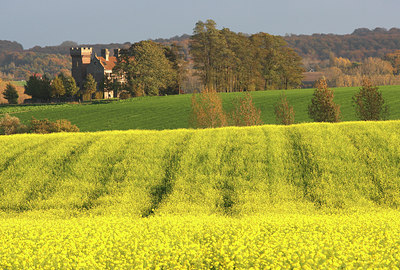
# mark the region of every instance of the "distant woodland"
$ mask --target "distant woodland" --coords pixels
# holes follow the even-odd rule
[[[394,28],[389,30],[382,28],[376,28],[372,30],[365,28],[355,29],[352,34],[343,35],[329,34],[297,35],[287,35],[283,37],[267,36],[281,41],[277,42],[288,47],[300,56],[302,65],[305,71],[319,72],[328,78],[328,83],[332,86],[348,86],[359,85],[363,76],[373,76],[372,80],[378,84],[396,84],[400,83],[398,79],[400,71],[400,29]],[[52,79],[61,72],[70,76],[71,63],[69,52],[69,47],[82,46],[91,46],[98,55],[103,47],[112,50],[116,48],[129,49],[133,44],[128,42],[123,44],[78,44],[69,40],[57,46],[49,46],[43,47],[37,46],[30,49],[24,49],[22,45],[16,42],[6,41],[0,41],[0,78],[7,80],[26,80],[33,74],[45,74]],[[252,79],[247,78],[244,86],[237,83],[237,78],[245,74],[238,68],[244,66],[243,58],[252,56],[241,54],[245,52],[238,44],[234,44],[237,40],[244,43],[249,42],[257,36],[240,33],[234,33],[227,29],[220,29],[217,34],[224,36],[224,42],[228,42],[227,49],[234,53],[236,63],[231,63],[225,69],[230,71],[225,73],[223,81],[207,82],[208,86],[218,87],[223,85],[230,89],[234,89],[259,88],[267,88],[268,83],[276,86],[272,88],[285,86],[273,81],[264,80],[264,86],[262,76]],[[206,76],[205,69],[194,60],[201,58],[199,54],[190,50],[190,40],[199,33],[194,32],[192,36],[186,34],[167,39],[157,39],[152,41],[163,45],[176,44],[184,58],[187,77],[183,88],[197,88],[199,78]],[[219,71],[222,75],[222,67],[216,67],[212,72],[214,77]],[[251,46],[246,48],[251,50]]]

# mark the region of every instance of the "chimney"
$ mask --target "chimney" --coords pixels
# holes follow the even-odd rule
[[[109,50],[107,49],[102,49],[101,52],[101,56],[107,61],[109,61]]]
[[[114,56],[118,58],[120,55],[120,49],[114,49]]]

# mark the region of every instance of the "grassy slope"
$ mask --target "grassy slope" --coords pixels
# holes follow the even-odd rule
[[[48,209],[105,211],[105,210],[126,212],[136,215],[147,215],[152,213],[199,214],[258,214],[267,213],[274,209],[312,209],[321,207],[325,209],[347,209],[380,205],[387,207],[398,207],[400,203],[400,121],[381,122],[353,122],[337,124],[304,124],[287,127],[273,126],[195,130],[151,131],[114,131],[91,133],[0,136],[0,207],[4,212]]]
[[[33,116],[38,119],[46,118],[53,120],[62,118],[69,119],[72,123],[77,124],[81,131],[119,130],[136,129],[154,129],[159,130],[166,129],[187,128],[189,124],[190,103],[191,95],[183,95],[179,96],[155,97],[138,98],[126,101],[115,102],[107,104],[77,105],[17,106],[19,107],[0,107],[0,113],[20,111],[14,115],[27,122]],[[295,119],[297,123],[306,122],[312,122],[307,113],[307,107],[312,97],[313,89],[287,90],[287,96],[289,101],[294,107],[296,115]],[[261,91],[252,93],[255,103],[261,110],[264,123],[269,124],[275,124],[275,119],[273,107],[279,98],[281,91]],[[337,88],[335,91],[335,101],[341,105],[341,109],[344,121],[348,121],[357,120],[351,102],[351,98],[359,88]],[[389,105],[390,113],[390,119],[400,119],[400,86],[385,86],[380,88]],[[222,94],[224,103],[224,107],[228,110],[232,108],[232,99],[242,93]]]

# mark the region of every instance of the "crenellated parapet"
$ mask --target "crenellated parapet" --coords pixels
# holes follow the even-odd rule
[[[90,47],[72,47],[74,48],[70,48],[70,55],[73,56],[90,56],[92,53],[93,49]]]

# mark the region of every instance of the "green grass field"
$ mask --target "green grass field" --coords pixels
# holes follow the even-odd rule
[[[0,268],[5,269],[291,269],[368,269],[395,269],[400,267],[400,214],[398,210],[400,202],[400,121],[352,122],[334,124],[307,123],[287,127],[272,125],[242,128],[232,127],[219,129],[148,131],[110,131],[90,133],[25,134],[0,137]]]
[[[78,126],[81,131],[144,129],[159,130],[168,129],[189,128],[190,103],[191,95],[182,95],[178,96],[154,97],[135,98],[130,100],[113,102],[105,104],[72,104],[29,106],[6,106],[0,107],[0,115],[9,112],[26,122],[33,117],[40,119],[48,118],[50,120],[67,119]],[[294,106],[296,123],[312,122],[307,113],[307,107],[311,100],[314,89],[286,90],[288,101]],[[262,91],[252,92],[253,100],[257,107],[261,109],[264,124],[275,124],[274,105],[279,98],[281,91]],[[335,102],[341,105],[343,121],[352,121],[357,120],[351,101],[352,96],[357,92],[358,88],[335,88]],[[400,119],[400,86],[382,86],[381,89],[389,107],[391,120]],[[232,100],[243,93],[222,93],[224,108],[229,111],[232,107]]]

